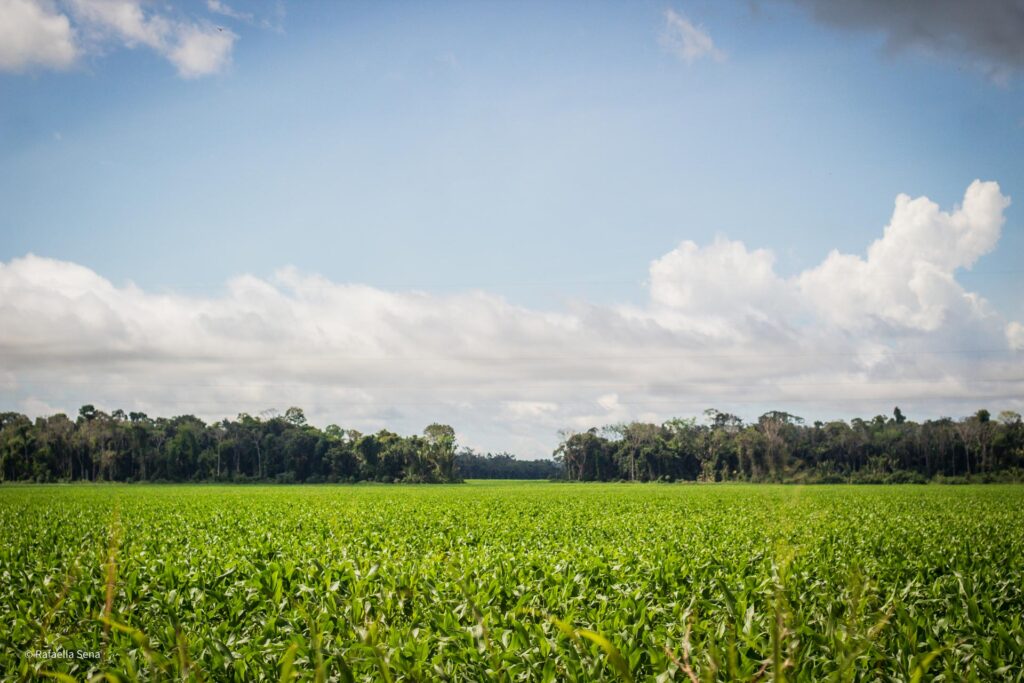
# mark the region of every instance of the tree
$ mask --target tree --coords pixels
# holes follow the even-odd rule
[[[424,435],[430,454],[440,480],[450,482],[455,480],[454,469],[456,445],[454,429],[448,425],[433,423],[425,428]]]
[[[27,479],[31,478],[32,470],[31,465],[31,450],[35,439],[31,422],[26,416],[16,413],[0,413],[0,481]]]
[[[53,474],[57,477],[69,480],[73,479],[72,461],[73,453],[73,438],[75,426],[64,413],[60,413],[37,421],[40,445],[45,448],[51,459]]]
[[[985,409],[979,409],[971,419],[976,422],[975,432],[975,436],[980,454],[982,471],[991,471],[989,447],[994,431],[995,424],[991,421],[991,416],[989,411]]]
[[[306,425],[306,418],[302,409],[297,407],[289,407],[286,411],[284,417],[285,421],[294,426],[299,427]]]
[[[263,478],[263,461],[261,445],[263,438],[263,424],[260,418],[254,418],[244,412],[238,415],[238,421],[245,436],[255,449],[257,467],[255,476],[258,478]],[[235,474],[239,474],[239,463],[236,456]]]
[[[602,480],[601,464],[605,459],[605,455],[608,449],[608,441],[597,435],[596,427],[581,433],[564,433],[563,441],[555,452],[555,460],[563,465],[569,479],[580,480]]]
[[[965,418],[957,423],[955,428],[957,433],[960,438],[965,454],[965,468],[968,476],[972,474],[971,463],[971,447],[974,443],[979,423],[977,419]]]
[[[130,412],[129,417],[130,424],[129,429],[132,458],[137,469],[137,478],[143,480],[147,479],[147,466],[152,438],[153,423],[144,412]]]
[[[776,479],[780,479],[787,467],[785,446],[786,442],[783,436],[788,425],[803,423],[803,419],[783,411],[770,411],[760,416],[758,425],[765,437],[768,460],[773,471],[773,475]]]

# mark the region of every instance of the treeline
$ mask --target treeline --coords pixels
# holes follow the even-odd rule
[[[285,413],[207,423],[191,415],[153,419],[142,413],[116,410],[108,414],[86,404],[74,420],[63,414],[33,420],[14,412],[0,413],[0,481],[114,481],[435,482],[454,482],[466,478],[499,479],[561,479],[595,481],[909,482],[934,480],[963,481],[1024,480],[1024,428],[1020,415],[1006,410],[994,418],[986,409],[959,420],[945,418],[917,423],[906,419],[897,407],[892,416],[806,424],[800,417],[781,411],[770,411],[752,423],[716,410],[705,411],[706,420],[674,419],[661,424],[631,423],[566,435],[551,460],[522,461],[507,453],[485,455],[457,447],[453,428],[433,423],[420,435],[404,436],[385,430],[370,435],[332,425],[319,429],[307,423],[301,408],[289,408]]]
[[[944,418],[920,423],[908,421],[897,406],[892,416],[805,424],[802,418],[779,410],[766,413],[753,423],[745,423],[735,415],[708,409],[703,425],[694,419],[674,419],[661,424],[631,423],[567,435],[554,454],[570,480],[599,481],[619,480],[664,481],[844,482],[883,483],[891,482],[1024,480],[1024,427],[1019,414],[1005,410],[995,419],[986,409],[959,420]]]
[[[0,475],[3,481],[221,481],[332,482],[378,481],[383,482],[454,482],[465,476],[488,476],[488,463],[496,463],[492,470],[504,476],[523,464],[506,456],[489,457],[457,451],[454,429],[444,424],[431,424],[422,435],[402,436],[386,430],[368,435],[331,425],[322,430],[308,424],[301,408],[290,408],[282,415],[259,417],[242,414],[238,418],[207,424],[192,415],[153,419],[142,413],[116,410],[108,414],[86,404],[74,420],[63,414],[32,420],[20,413],[0,413]]]
[[[456,470],[464,479],[561,479],[562,471],[556,462],[549,460],[518,460],[513,454],[503,453],[481,455],[469,449],[462,449],[456,455]]]

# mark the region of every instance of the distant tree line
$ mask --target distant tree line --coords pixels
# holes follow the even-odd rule
[[[145,413],[116,410],[108,414],[86,404],[73,421],[64,414],[34,420],[14,412],[0,413],[0,475],[3,481],[217,481],[348,482],[360,481],[457,482],[455,432],[449,425],[430,424],[421,435],[403,436],[384,430],[369,435],[331,425],[322,430],[308,424],[301,408],[289,408],[284,414],[259,417],[242,414],[236,419],[207,423],[191,415],[168,418],[150,418]]]
[[[1024,428],[1020,415],[1006,410],[994,418],[986,409],[959,420],[944,418],[919,423],[906,420],[898,407],[891,416],[807,424],[798,416],[771,410],[750,424],[729,413],[708,409],[705,422],[675,418],[659,425],[635,422],[566,434],[551,460],[524,461],[507,453],[483,454],[457,447],[453,428],[433,423],[420,435],[402,436],[384,429],[372,435],[332,425],[320,429],[308,424],[301,408],[257,417],[246,414],[208,424],[191,415],[153,419],[142,413],[116,410],[108,414],[86,404],[74,420],[63,414],[32,420],[17,412],[0,413],[0,481],[109,481],[452,482],[467,478],[498,479],[561,479],[591,481],[909,482],[942,479],[951,481],[1024,480]]]
[[[806,424],[802,418],[782,411],[768,411],[753,423],[745,423],[737,416],[711,409],[705,412],[706,420],[672,419],[660,425],[635,422],[565,435],[555,454],[568,479],[590,481],[627,480],[674,480],[781,482],[914,482],[939,478],[951,481],[1024,480],[1024,425],[1019,414],[1005,410],[995,419],[986,409],[959,420],[944,418],[919,423],[907,420],[897,406],[891,417],[879,415],[870,420],[834,421]]]
[[[481,455],[469,449],[462,449],[456,455],[456,471],[465,479],[560,479],[562,471],[559,465],[552,460],[518,460],[513,454],[503,453]]]

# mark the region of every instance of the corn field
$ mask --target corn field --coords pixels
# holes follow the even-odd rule
[[[0,490],[0,671],[4,680],[369,681],[825,681],[1024,680],[1024,488],[1012,486],[787,486],[476,482],[464,485],[410,486],[6,486]]]

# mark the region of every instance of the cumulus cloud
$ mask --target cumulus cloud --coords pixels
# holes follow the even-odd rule
[[[767,249],[747,250],[743,243],[718,237],[712,244],[702,248],[692,241],[684,241],[679,247],[653,262],[650,268],[650,293],[652,304],[658,308],[663,319],[677,318],[679,324],[709,333],[716,329],[727,335],[734,335],[736,331],[731,323],[740,315],[752,320],[769,321],[778,319],[778,313],[792,307],[791,296],[782,279],[774,271],[774,255]]]
[[[978,0],[971,2],[956,0],[902,0],[898,2],[883,0],[846,0],[840,3],[829,0],[790,0],[809,10],[814,18],[823,23],[845,29],[879,31],[885,36],[887,47],[894,51],[914,50],[957,60],[981,69],[998,81],[1004,81],[1024,66],[1024,5],[1018,0]]]
[[[482,291],[440,295],[336,282],[288,267],[265,279],[246,274],[229,281],[224,295],[205,297],[156,294],[129,284],[117,285],[81,265],[31,255],[0,264],[0,381],[8,407],[60,407],[71,412],[85,402],[164,415],[190,412],[209,419],[300,404],[319,425],[334,422],[366,431],[386,427],[411,433],[434,421],[451,422],[468,445],[532,457],[549,455],[560,431],[635,419],[656,421],[713,407],[752,418],[775,407],[813,418],[868,416],[899,406],[911,416],[963,415],[985,405],[995,410],[1023,408],[1020,353],[1024,348],[1024,325],[1005,319],[976,293],[965,291],[955,276],[997,245],[1008,200],[993,183],[974,182],[959,205],[946,212],[926,198],[898,197],[890,222],[863,255],[832,253],[816,266],[788,278],[775,273],[773,252],[722,238],[702,247],[688,240],[650,264],[648,302],[632,306],[575,305],[558,313],[529,309]]]
[[[913,199],[906,195],[897,196],[895,210],[883,236],[869,247],[866,258],[832,252],[821,265],[800,275],[798,283],[802,297],[813,305],[822,319],[849,329],[873,328],[877,324],[914,330],[929,331],[960,322],[979,324],[989,317],[984,301],[963,289],[955,280],[955,270],[972,267],[979,257],[992,250],[999,238],[1009,200],[1001,194],[997,183],[974,181],[967,190],[962,205],[947,214],[926,197]]]
[[[131,49],[142,47],[153,50],[173,64],[182,78],[193,78],[221,72],[230,64],[231,51],[238,36],[231,31],[204,21],[195,21],[146,8],[141,0],[64,0],[57,4],[46,0],[0,0],[0,69],[17,72],[34,65],[50,68],[67,68],[83,54],[104,52],[112,44]]]
[[[706,57],[718,60],[724,59],[724,53],[716,47],[711,37],[703,27],[693,24],[686,16],[671,9],[667,9],[664,14],[664,23],[660,37],[660,43],[664,49],[688,64],[692,63]]]
[[[60,69],[67,68],[75,61],[78,51],[75,44],[74,33],[68,17],[56,11],[54,6],[30,0],[0,0],[0,71],[21,71],[33,67]]]

